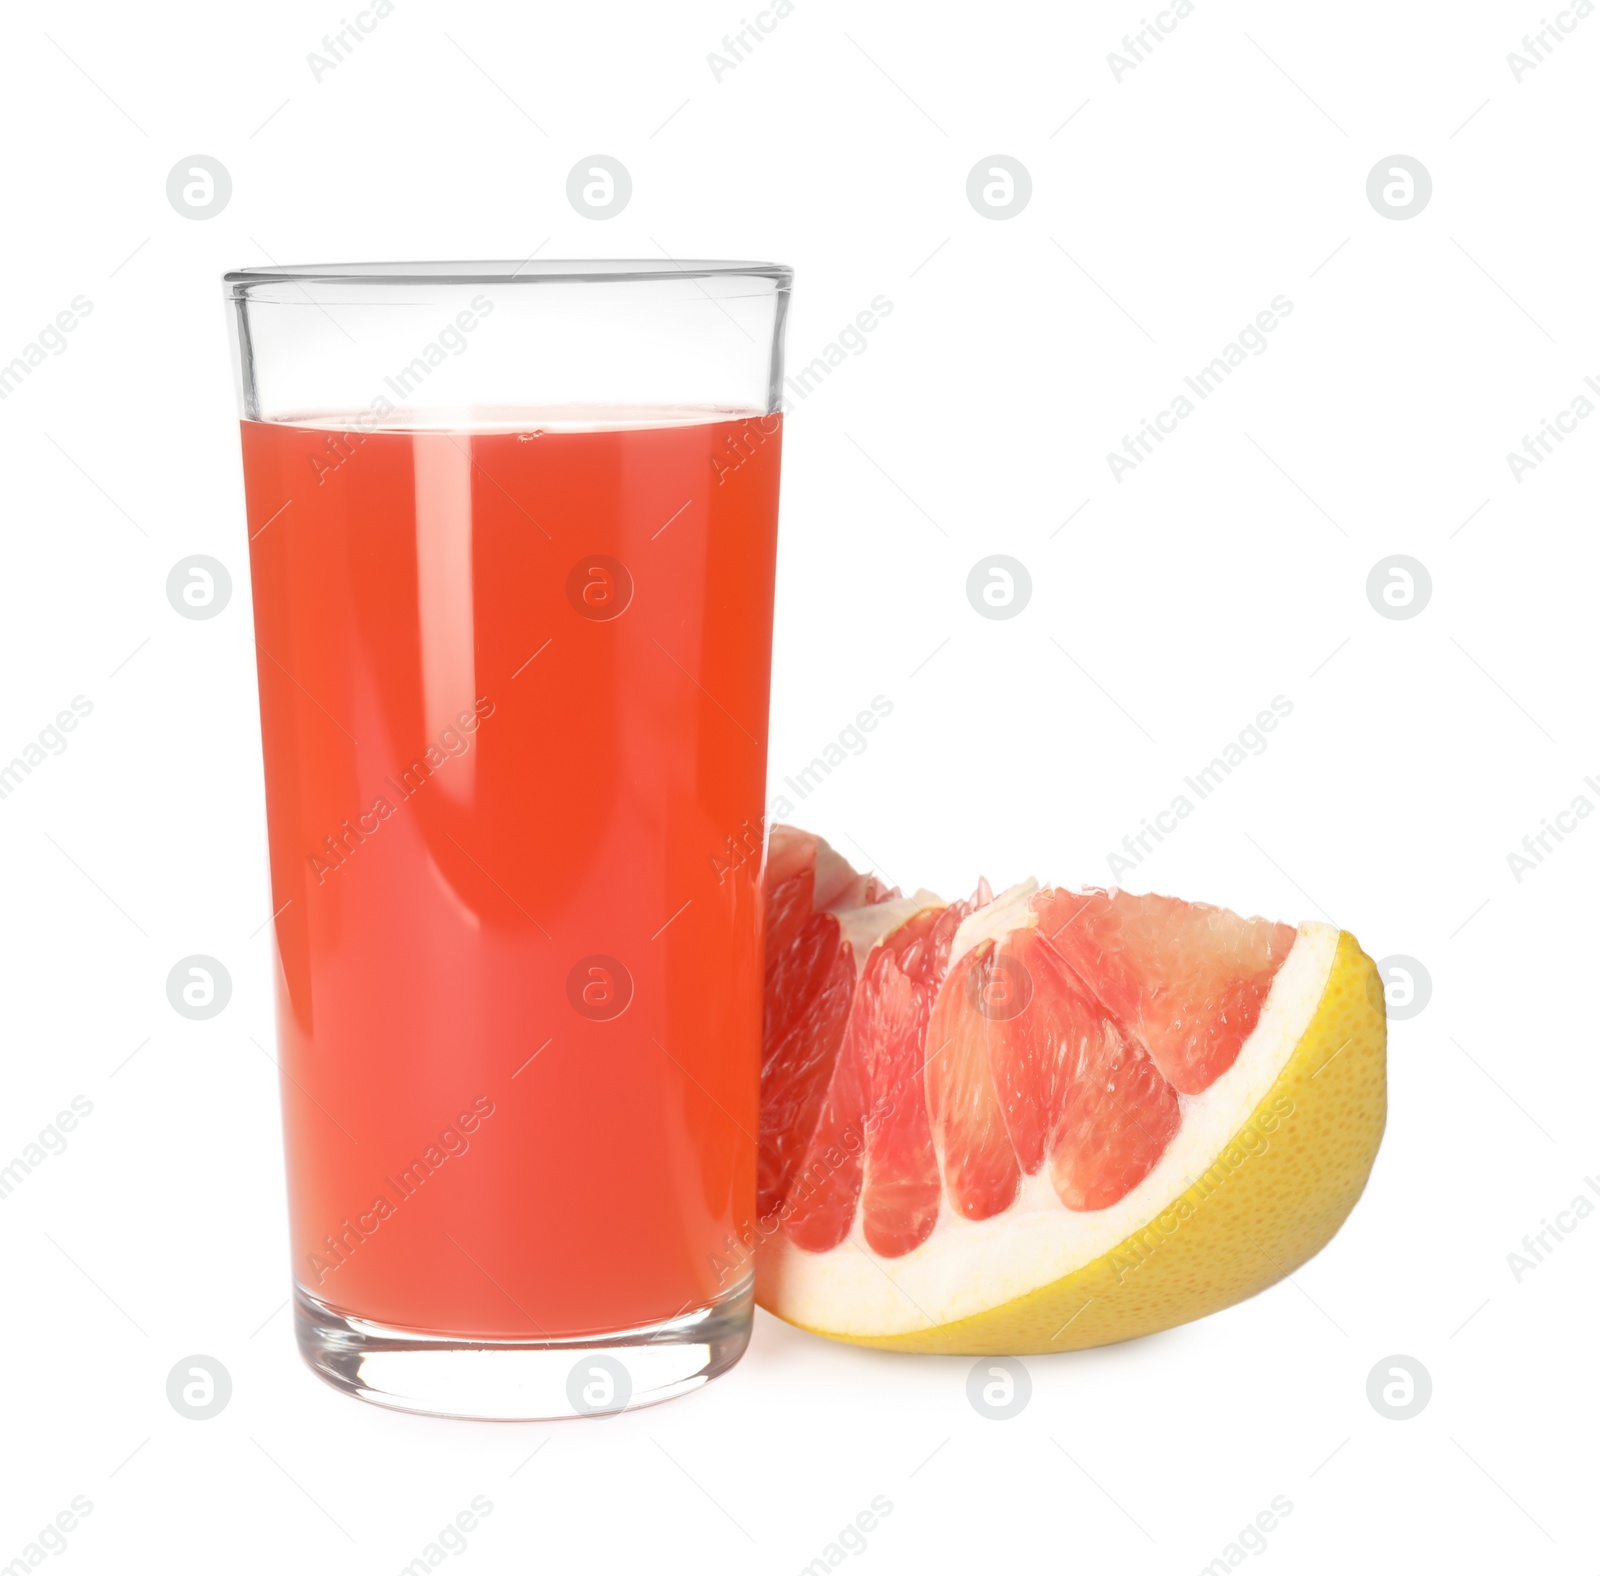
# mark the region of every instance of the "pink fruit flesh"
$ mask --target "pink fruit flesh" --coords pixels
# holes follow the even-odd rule
[[[872,1250],[886,1257],[899,1257],[927,1239],[936,1225],[942,1188],[930,1127],[924,1071],[928,1022],[939,983],[946,969],[951,940],[967,908],[961,904],[922,912],[871,954],[863,980],[860,1026],[872,1096],[863,1206],[863,1231]]]
[[[1041,929],[1106,1007],[1148,1049],[1164,1078],[1182,1093],[1199,1093],[1230,1067],[1258,1019],[1272,980],[1295,941],[1296,928],[1172,898],[1092,890],[1079,893],[1060,891],[1042,894],[1035,902]]]
[[[881,902],[890,893],[810,835],[779,828],[769,851],[767,1005],[762,1097],[761,1210],[800,1248],[822,1252],[843,1242],[858,1217],[869,1248],[886,1259],[904,1256],[929,1238],[944,1204],[970,1221],[991,1218],[1014,1205],[1025,1179],[1045,1169],[1060,1204],[1073,1211],[1102,1210],[1126,1195],[1158,1162],[1182,1123],[1179,1095],[1202,1092],[1236,1060],[1296,935],[1295,928],[1172,899],[1101,891],[1046,891],[1033,900],[1033,924],[981,943],[949,966],[950,946],[959,924],[989,893],[982,885],[973,902],[922,910],[877,942],[857,979],[855,957],[834,914],[811,909]]]

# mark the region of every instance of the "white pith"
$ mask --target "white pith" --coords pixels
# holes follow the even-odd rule
[[[958,927],[953,938],[947,967],[953,968],[965,954],[989,940],[997,940],[1016,929],[1037,927],[1038,919],[1032,908],[1032,898],[1039,890],[1039,881],[1030,877],[1000,893],[987,904],[968,914]]]
[[[837,912],[835,916],[845,937],[852,945],[858,977],[873,948],[922,910],[945,907],[943,899],[923,888],[910,898],[898,898]]]
[[[942,1200],[936,1228],[924,1243],[899,1259],[880,1258],[867,1246],[859,1211],[846,1240],[826,1253],[799,1250],[780,1230],[761,1247],[759,1269],[763,1299],[796,1323],[845,1335],[892,1336],[933,1328],[998,1306],[1061,1278],[1104,1254],[1154,1220],[1213,1164],[1276,1081],[1322,999],[1333,962],[1340,931],[1323,923],[1301,925],[1294,944],[1274,979],[1257,1024],[1231,1067],[1200,1095],[1179,1095],[1183,1123],[1149,1175],[1115,1204],[1097,1212],[1070,1212],[1058,1201],[1045,1168],[1025,1180],[1018,1200],[1004,1213],[982,1221],[967,1221]],[[958,929],[954,949],[986,939],[992,927],[982,925],[966,936],[974,914]],[[997,907],[1018,888],[994,900]]]

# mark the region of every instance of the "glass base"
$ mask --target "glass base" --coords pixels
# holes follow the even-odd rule
[[[753,1288],[748,1280],[714,1306],[646,1327],[561,1340],[533,1341],[475,1340],[390,1327],[336,1312],[296,1282],[294,1290],[296,1336],[302,1356],[316,1374],[337,1389],[370,1403],[419,1414],[483,1420],[524,1421],[610,1415],[659,1403],[697,1388],[735,1364],[749,1342],[753,1318]]]

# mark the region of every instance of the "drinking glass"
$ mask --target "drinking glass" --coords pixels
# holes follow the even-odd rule
[[[787,268],[759,262],[527,262],[254,267],[225,275],[238,379],[270,859],[278,1032],[297,1337],[315,1373],[361,1399],[420,1412],[491,1419],[613,1413],[693,1389],[736,1362],[749,1339],[762,979],[761,870]]]

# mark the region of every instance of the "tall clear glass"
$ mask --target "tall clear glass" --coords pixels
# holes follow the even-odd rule
[[[737,1361],[753,1318],[747,1241],[754,1210],[762,967],[760,883],[781,422],[778,397],[790,270],[772,264],[686,261],[346,265],[242,270],[225,276],[238,374],[271,870],[280,1059],[298,1343],[317,1374],[362,1399],[422,1412],[490,1419],[614,1412],[681,1394]]]

